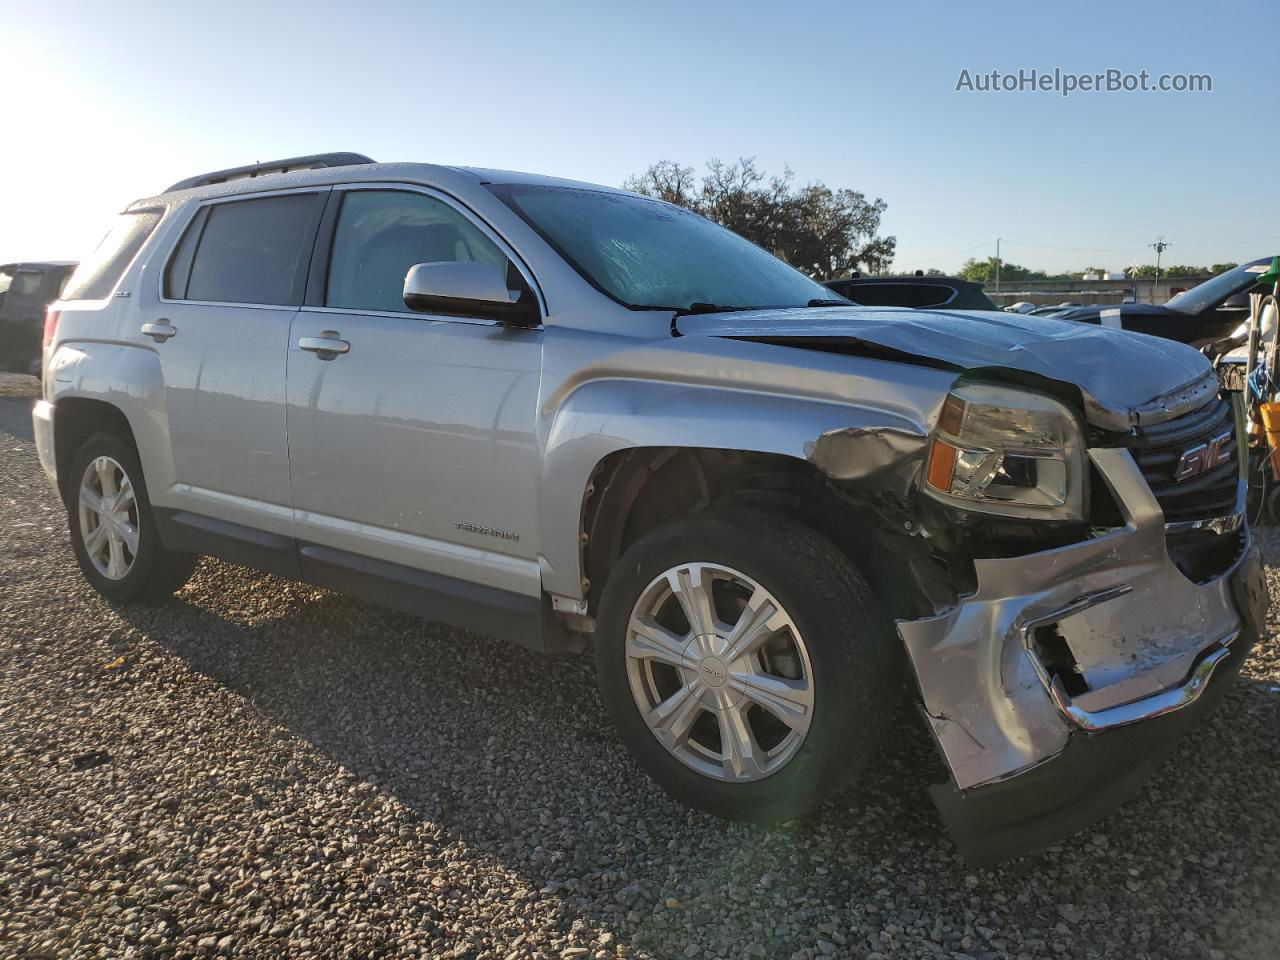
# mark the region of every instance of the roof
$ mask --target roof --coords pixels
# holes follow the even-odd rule
[[[494,169],[401,162],[379,163],[357,153],[330,153],[291,158],[216,171],[187,178],[176,183],[163,193],[135,202],[131,208],[167,202],[179,195],[184,199],[189,196],[212,197],[324,184],[343,181],[393,180],[415,182],[447,188],[451,183],[460,186],[460,182],[567,187],[624,194],[629,192],[617,188],[536,174]]]

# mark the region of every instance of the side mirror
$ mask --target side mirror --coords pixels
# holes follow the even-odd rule
[[[403,297],[406,306],[415,311],[490,318],[502,322],[525,327],[536,326],[541,320],[536,304],[518,302],[507,288],[506,280],[492,264],[477,262],[450,261],[417,264],[409,269],[404,282]]]

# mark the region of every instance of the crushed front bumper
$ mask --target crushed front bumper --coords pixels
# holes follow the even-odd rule
[[[1210,709],[1236,672],[1257,636],[1267,602],[1260,561],[1244,527],[1219,535],[1238,538],[1234,559],[1218,576],[1196,583],[1183,574],[1168,553],[1163,513],[1128,451],[1097,448],[1090,455],[1124,515],[1126,525],[1084,542],[1022,557],[976,561],[977,590],[940,616],[897,625],[918,681],[924,711],[952,778],[932,791],[940,812],[968,860],[997,862],[1059,841],[1130,797],[1186,730]]]

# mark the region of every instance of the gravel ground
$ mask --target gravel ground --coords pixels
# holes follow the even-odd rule
[[[10,377],[0,390],[0,623],[0,957],[724,957],[1275,957],[1280,951],[1280,645],[1269,635],[1212,721],[1195,732],[1139,799],[1062,847],[997,869],[972,871],[955,853],[923,791],[936,769],[929,744],[909,720],[870,782],[806,820],[772,830],[722,823],[668,801],[629,761],[606,722],[587,658],[550,659],[223,563],[206,560],[189,586],[161,610],[113,609],[91,592],[75,570],[62,513],[36,465],[28,414],[30,386]],[[1271,561],[1280,564],[1280,536],[1262,531]]]

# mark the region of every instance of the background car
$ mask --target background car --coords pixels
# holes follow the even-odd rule
[[[913,276],[866,277],[859,276],[823,281],[825,286],[857,304],[867,306],[890,306],[920,308],[943,308],[957,310],[997,310],[998,308],[983,291],[982,284],[947,276],[921,274]]]
[[[1030,311],[1030,315],[1052,317],[1081,306],[1079,303],[1061,303],[1057,305],[1049,305],[1038,307]]]
[[[1059,315],[1060,319],[1107,325],[1174,340],[1199,347],[1228,336],[1249,317],[1248,295],[1259,287],[1259,277],[1267,272],[1273,257],[1267,256],[1229,270],[1174,296],[1162,305],[1130,303],[1119,305],[1090,305]]]
[[[43,321],[46,307],[59,298],[61,291],[77,264],[71,261],[59,262],[25,262],[0,265],[0,369],[15,372],[38,374],[40,369]]]

